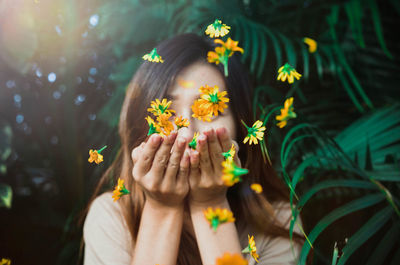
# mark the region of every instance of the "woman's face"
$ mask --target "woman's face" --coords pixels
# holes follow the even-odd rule
[[[213,128],[216,129],[220,127],[225,127],[228,131],[232,139],[236,139],[236,134],[235,136],[236,129],[233,116],[229,102],[227,103],[228,107],[224,111],[224,112],[212,117],[210,122],[202,121],[192,117],[193,113],[191,107],[196,99],[200,97],[199,87],[207,85],[211,87],[218,86],[220,92],[226,91],[224,79],[221,73],[211,65],[205,62],[197,62],[183,69],[178,76],[175,83],[168,91],[168,98],[172,99],[171,109],[176,110],[176,116],[182,116],[190,121],[189,134],[191,137],[196,131],[201,133],[209,128]],[[229,94],[225,97],[229,98]]]

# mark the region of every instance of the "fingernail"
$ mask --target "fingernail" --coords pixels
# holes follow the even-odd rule
[[[153,134],[151,137],[151,139],[152,143],[156,144],[159,143],[161,137],[157,134]]]

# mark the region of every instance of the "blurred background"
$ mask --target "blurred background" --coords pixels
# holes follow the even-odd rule
[[[115,1],[93,0],[0,0],[0,258],[10,258],[13,264],[82,264],[80,249],[82,229],[77,220],[101,175],[113,160],[119,147],[117,128],[119,113],[127,84],[147,53],[160,41],[180,33],[191,32],[203,35],[205,28],[217,18],[231,27],[230,35],[245,51],[242,60],[247,67],[256,92],[254,96],[254,118],[266,120],[269,153],[274,166],[291,189],[293,216],[302,215],[305,233],[309,240],[303,246],[300,263],[309,255],[314,264],[400,264],[400,74],[400,46],[397,40],[400,22],[400,2],[396,0],[372,0],[328,1],[298,0],[183,1],[123,0]],[[294,96],[294,109],[298,117],[279,130],[274,119],[285,99]],[[276,80],[278,68],[288,61],[303,77],[291,85]],[[87,163],[89,149],[99,149],[105,145],[109,147],[103,152],[104,162],[99,165]],[[306,36],[317,42],[317,51],[311,52],[303,40]],[[339,260],[332,261],[336,252]]]

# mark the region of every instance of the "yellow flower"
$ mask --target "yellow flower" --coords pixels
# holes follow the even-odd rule
[[[285,65],[279,68],[278,73],[279,73],[277,79],[277,80],[281,80],[283,83],[287,79],[290,84],[294,82],[294,78],[297,78],[295,79],[299,80],[301,76],[290,64],[286,63]]]
[[[317,42],[314,40],[310,38],[306,37],[304,39],[303,37],[303,42],[307,44],[309,47],[309,51],[310,53],[314,53],[317,49]]]
[[[286,99],[284,104],[284,108],[281,109],[281,114],[276,116],[276,120],[281,121],[276,125],[281,128],[282,128],[287,125],[287,121],[290,119],[295,118],[297,117],[296,113],[293,110],[293,97],[289,97],[291,98]]]
[[[214,42],[222,45],[228,52],[228,56],[231,57],[235,51],[237,51],[242,53],[244,52],[243,48],[238,47],[238,41],[235,41],[233,40],[229,37],[226,42],[225,42],[220,39],[215,39]]]
[[[235,154],[236,150],[235,152],[235,146],[233,143],[229,151],[225,152],[222,153],[226,161],[227,160],[233,160],[233,158]]]
[[[205,217],[210,223],[210,225],[215,232],[217,228],[220,224],[222,224],[228,222],[234,222],[235,218],[233,217],[233,213],[227,209],[216,208],[214,211],[211,207],[208,207],[207,210],[203,211]]]
[[[252,183],[254,184],[251,184],[250,188],[254,191],[259,194],[263,191],[263,189],[261,185],[256,183]]]
[[[234,159],[228,159],[222,162],[223,172],[222,179],[225,185],[228,186],[232,186],[236,183],[242,181],[241,177],[240,176],[248,173],[248,170],[243,168],[238,167],[233,160]]]
[[[155,133],[159,133],[161,132],[158,124],[156,124],[154,120],[149,116],[148,116],[145,118],[148,123],[149,127],[149,130],[147,135],[150,135]]]
[[[174,121],[176,126],[178,127],[178,130],[183,127],[187,127],[191,124],[190,123],[187,119],[182,117],[183,116],[178,116],[180,117],[175,117]]]
[[[173,101],[166,101],[168,100],[164,98],[161,102],[159,99],[155,99],[157,100],[151,102],[151,108],[148,108],[147,111],[152,113],[156,116],[166,113],[167,114],[173,113],[175,112],[174,110],[170,110],[168,109],[170,106],[172,102]]]
[[[146,54],[142,57],[143,59],[148,61],[151,62],[162,63],[164,62],[162,58],[157,52],[156,48],[154,48],[150,53]]]
[[[173,123],[170,121],[169,120],[172,114],[170,113],[162,113],[164,114],[159,114],[157,117],[158,125],[162,130],[160,133],[160,135],[164,135],[168,136],[174,129]]]
[[[203,121],[207,121],[210,122],[213,113],[211,112],[213,111],[208,108],[203,106],[204,100],[201,99],[195,100],[194,104],[191,107],[193,112],[192,117],[196,118]]]
[[[227,108],[226,102],[229,102],[229,98],[223,96],[227,95],[227,91],[225,91],[219,92],[219,87],[215,85],[212,89],[206,85],[207,88],[200,87],[199,91],[202,92],[202,91],[206,92],[201,94],[201,99],[203,99],[204,100],[199,100],[200,104],[200,108],[201,107],[207,108],[209,112],[213,113],[214,116],[218,116],[218,112],[219,110],[222,114],[223,113],[225,108]]]
[[[226,253],[221,257],[217,258],[216,263],[216,265],[248,265],[248,261],[244,259],[241,255],[236,253],[232,255],[228,253]]]
[[[124,181],[119,178],[118,181],[118,183],[113,192],[112,198],[114,199],[114,202],[121,198],[123,195],[130,194],[130,192],[125,188]]]
[[[199,135],[199,132],[195,132],[197,133],[194,133],[194,135],[191,141],[192,142],[189,142],[188,146],[193,149],[195,150],[197,146],[197,139]]]
[[[206,35],[210,35],[211,38],[218,37],[222,37],[229,33],[230,26],[225,25],[227,24],[222,24],[222,21],[217,19],[216,19],[214,23],[209,25],[208,26],[205,32]]]
[[[258,259],[259,255],[256,252],[256,247],[255,243],[254,236],[252,236],[248,235],[248,242],[249,242],[247,247],[241,251],[243,252],[241,253],[250,253],[251,255],[255,260],[258,264]]]
[[[100,149],[101,150],[96,150],[90,149],[89,153],[90,157],[89,156],[88,162],[92,163],[95,162],[97,164],[101,163],[103,160],[103,155],[102,157],[101,152],[108,146],[105,146]]]
[[[0,260],[0,265],[11,265],[11,260],[9,259],[2,258],[1,262]]]
[[[247,128],[248,132],[248,133],[243,142],[244,143],[246,143],[249,139],[250,141],[249,142],[250,146],[252,143],[257,144],[258,144],[258,140],[262,140],[264,136],[265,126],[261,126],[264,124],[261,121],[257,120],[253,125],[252,127],[248,127],[242,120],[242,124]]]

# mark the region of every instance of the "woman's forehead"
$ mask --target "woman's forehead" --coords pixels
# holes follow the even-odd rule
[[[183,69],[178,75],[173,86],[169,90],[169,94],[173,95],[181,93],[185,90],[194,90],[197,92],[199,87],[207,85],[213,87],[218,86],[220,91],[225,90],[225,82],[223,77],[221,73],[214,67],[204,62],[199,62],[191,65]]]

